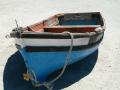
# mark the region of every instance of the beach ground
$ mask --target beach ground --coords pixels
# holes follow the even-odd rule
[[[19,53],[16,48],[15,48],[13,39],[9,38],[5,38],[5,37],[12,29],[16,27],[15,22],[15,18],[18,22],[19,26],[24,26],[33,24],[49,17],[57,13],[70,12],[94,12],[98,11],[101,12],[105,20],[106,24],[106,29],[105,33],[104,38],[98,50],[92,55],[86,59],[86,60],[70,66],[67,70],[68,70],[61,80],[55,84],[56,86],[55,85],[56,90],[62,89],[63,90],[120,90],[120,29],[119,31],[120,23],[120,11],[119,13],[120,8],[119,3],[120,5],[120,0],[67,0],[17,0],[0,0],[0,90],[27,90],[28,86],[29,86],[26,81],[23,81],[24,84],[19,83],[20,78],[18,80],[14,82],[14,79],[17,79],[17,74],[20,73],[19,70],[24,71],[25,69]],[[14,73],[12,72],[15,71],[16,72],[15,69],[18,73]],[[34,89],[28,89],[31,90],[36,90]],[[20,66],[18,67],[18,69],[16,65]],[[91,61],[87,61],[87,60],[91,60]],[[94,58],[93,63],[92,61]],[[3,79],[4,76],[4,81]]]

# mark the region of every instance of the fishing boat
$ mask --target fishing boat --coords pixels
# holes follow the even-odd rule
[[[45,81],[48,76],[49,75],[57,70],[62,68],[66,66],[81,60],[97,50],[99,45],[101,42],[103,38],[105,29],[105,26],[102,15],[98,12],[89,12],[87,13],[65,13],[57,14],[47,19],[35,24],[29,26],[23,27],[18,27],[12,30],[10,34],[10,36],[14,38],[16,47],[17,47],[24,59],[27,69],[32,81],[36,81],[40,83],[45,82]],[[66,64],[66,60],[68,61]]]

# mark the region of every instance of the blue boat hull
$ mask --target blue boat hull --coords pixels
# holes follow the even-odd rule
[[[53,52],[27,52],[26,53],[25,48],[21,49],[20,51],[25,61],[26,66],[29,72],[30,71],[34,72],[34,74],[36,78],[39,82],[44,82],[46,79],[48,75],[57,70],[63,67],[65,63],[66,55],[69,53],[66,51],[61,51],[57,52],[59,51]],[[77,51],[72,51],[71,59],[72,60],[68,63],[71,64],[73,63],[81,60],[95,51],[96,51],[99,45],[98,43],[96,46],[85,49],[84,49]]]

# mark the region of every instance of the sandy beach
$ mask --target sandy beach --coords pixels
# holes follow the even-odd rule
[[[119,13],[120,8],[119,3],[120,5],[120,0],[67,0],[16,0],[0,0],[0,90],[38,90],[37,88],[32,87],[30,83],[31,82],[23,81],[22,78],[22,72],[25,72],[26,69],[22,58],[17,50],[14,45],[14,40],[10,38],[5,38],[5,37],[12,29],[16,27],[15,22],[15,18],[18,22],[19,26],[23,27],[38,22],[47,18],[57,13],[72,12],[94,12],[98,11],[101,12],[105,20],[106,24],[106,29],[105,33],[104,38],[98,50],[90,56],[85,59],[84,61],[80,62],[74,64],[69,66],[66,71],[62,78],[56,82],[54,86],[54,90],[120,90],[120,29],[119,31],[120,23],[120,11]],[[54,78],[54,75],[50,76]],[[21,75],[20,77],[19,79],[19,75]],[[44,89],[38,89],[42,90]]]

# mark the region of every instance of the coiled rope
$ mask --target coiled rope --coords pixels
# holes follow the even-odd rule
[[[41,83],[38,81],[37,80],[35,73],[33,70],[30,72],[28,72],[29,75],[33,85],[36,87],[44,86],[45,87],[49,90],[52,90],[52,84],[56,81],[62,76],[65,71],[65,70],[71,59],[71,55],[73,47],[73,38],[74,40],[73,34],[67,31],[66,31],[62,33],[67,34],[70,36],[71,40],[70,48],[69,49],[68,53],[66,57],[64,66],[61,72],[57,77],[52,80],[48,82],[45,82]],[[33,77],[34,77],[34,78],[33,79]]]

